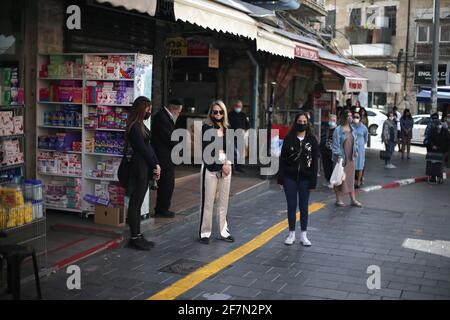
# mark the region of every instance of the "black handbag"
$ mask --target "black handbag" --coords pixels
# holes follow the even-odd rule
[[[128,186],[128,184],[131,172],[131,159],[129,159],[127,154],[128,148],[128,142],[126,142],[124,147],[123,156],[120,164],[118,170],[118,179],[121,186],[126,189]]]
[[[389,152],[382,150],[380,152],[380,159],[385,160],[389,160],[391,158],[391,154]]]

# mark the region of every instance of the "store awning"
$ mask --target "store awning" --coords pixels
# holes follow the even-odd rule
[[[417,103],[418,102],[431,103],[431,91],[427,90],[421,90],[416,96]],[[446,91],[439,91],[438,89],[437,96],[438,102],[449,103],[450,103],[450,92]]]
[[[381,92],[392,93],[401,91],[401,74],[397,73],[388,72],[388,71],[366,68],[354,66],[348,66],[348,68],[354,71],[358,74],[368,79],[367,90],[369,92]]]
[[[157,5],[157,0],[96,0],[97,2],[102,3],[108,3],[116,7],[123,7],[128,10],[137,10],[138,12],[145,13],[149,14],[150,16],[154,16],[156,11]]]
[[[295,54],[294,56],[295,50],[295,43],[287,38],[283,37],[260,28],[258,31],[256,42],[257,46],[257,50],[262,51],[268,52],[272,54],[286,57],[294,60]]]
[[[174,8],[175,20],[179,20],[197,25],[201,27],[245,37],[252,39],[256,39],[258,30],[256,21],[247,14],[238,10],[229,7],[221,3],[209,0],[174,0]]]
[[[347,66],[346,65],[329,61],[319,60],[318,63],[319,65],[324,67],[328,71],[336,75],[343,80],[343,85],[342,82],[337,82],[324,71],[324,77],[323,79],[326,89],[331,90],[338,90],[349,93],[367,91],[367,78],[363,77],[356,73]],[[329,84],[329,86],[326,85]]]

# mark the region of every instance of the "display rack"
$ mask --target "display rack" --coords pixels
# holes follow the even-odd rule
[[[55,101],[55,93],[51,92],[47,99],[38,99],[36,110],[37,114],[36,136],[37,142],[37,175],[46,185],[53,180],[62,183],[68,178],[76,178],[81,180],[80,188],[81,202],[79,207],[51,204],[47,204],[47,209],[81,213],[85,212],[90,213],[95,211],[95,206],[82,199],[87,195],[95,195],[96,185],[103,183],[118,182],[117,175],[118,162],[122,156],[123,143],[112,148],[102,148],[94,143],[94,149],[88,148],[87,143],[92,147],[92,141],[100,141],[95,139],[107,135],[114,135],[118,138],[123,138],[126,120],[114,125],[89,127],[94,110],[100,114],[100,110],[110,110],[115,114],[125,115],[130,109],[133,100],[138,96],[143,95],[151,99],[152,75],[152,56],[135,53],[71,53],[59,54],[39,54],[38,59],[38,68],[49,63],[50,59],[67,62],[74,69],[69,72],[69,77],[49,75],[49,76],[37,75],[37,88],[38,96],[41,89],[56,88],[63,80],[74,86],[74,95],[70,101]],[[53,154],[65,154],[79,157],[81,164],[81,172],[68,172],[63,174],[58,172],[41,172],[38,161],[39,152],[49,152]],[[58,151],[43,147],[39,147],[39,138],[54,133],[69,133],[80,134],[81,150],[70,150]],[[109,60],[118,58],[125,60],[131,68],[130,74],[117,73],[113,71],[106,76],[92,76],[92,64],[100,59]],[[80,126],[49,125],[45,115],[49,112],[58,112],[65,107],[81,113]],[[90,176],[89,173],[101,166],[106,161],[116,161],[114,177]],[[112,87],[125,96],[120,98],[103,95],[107,87]],[[148,192],[141,210],[143,215],[149,213],[149,195]],[[81,71],[76,65],[82,63]],[[150,127],[150,119],[145,124]],[[103,150],[114,150],[114,152],[108,152]],[[103,88],[101,94],[97,91]],[[127,94],[131,92],[131,97]],[[96,100],[92,100],[94,95]],[[99,100],[100,95],[103,100]]]

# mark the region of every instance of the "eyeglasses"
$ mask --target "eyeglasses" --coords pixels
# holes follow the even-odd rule
[[[222,110],[212,110],[212,114],[215,115],[219,115],[217,114],[224,115],[224,111]]]

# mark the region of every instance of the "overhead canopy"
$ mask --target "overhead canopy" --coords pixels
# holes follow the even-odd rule
[[[422,90],[416,95],[416,99],[418,102],[431,103],[431,91],[427,90]],[[438,102],[449,103],[450,103],[450,92],[446,91],[439,91],[438,90],[437,95]]]
[[[249,3],[238,0],[215,0],[215,1],[236,9],[246,13],[251,16],[260,18],[263,17],[270,17],[275,16],[275,12]]]
[[[367,78],[363,77],[356,73],[347,66],[346,65],[334,62],[322,60],[318,60],[318,64],[324,67],[325,69],[323,73],[323,81],[326,89],[331,90],[338,90],[349,93],[367,91]],[[336,76],[344,81],[336,81]]]
[[[116,7],[123,7],[128,10],[137,10],[138,12],[150,14],[149,15],[154,17],[157,5],[157,0],[96,0],[97,2],[102,3],[108,3]]]
[[[197,25],[204,28],[246,37],[252,39],[256,39],[258,30],[255,20],[246,13],[239,11],[221,3],[209,0],[174,0],[174,8],[175,20],[179,20]]]
[[[348,66],[348,68],[354,71],[358,74],[368,79],[367,90],[369,92],[381,92],[392,93],[401,91],[401,75],[397,73],[392,73],[387,71],[368,68],[359,67],[355,66]]]
[[[256,41],[257,46],[257,50],[262,51],[268,52],[272,54],[286,57],[292,59],[294,58],[295,46],[294,42],[286,38],[270,32],[260,28],[258,31],[258,35]]]

